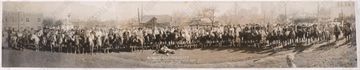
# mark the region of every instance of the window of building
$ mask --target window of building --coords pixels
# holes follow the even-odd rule
[[[27,19],[26,17],[26,22],[30,22],[28,17]]]

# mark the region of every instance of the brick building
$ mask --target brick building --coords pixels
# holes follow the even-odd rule
[[[3,28],[8,28],[10,27],[22,29],[30,29],[32,28],[37,29],[42,27],[43,17],[43,15],[42,14],[34,13],[29,13],[19,12],[15,12],[3,11]]]

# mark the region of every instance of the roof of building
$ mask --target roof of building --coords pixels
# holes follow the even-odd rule
[[[146,16],[142,16],[142,18],[140,22],[141,23],[146,23],[150,21],[154,18],[156,18],[156,22],[159,23],[170,23],[172,18],[170,17],[172,16],[166,15],[144,15]]]

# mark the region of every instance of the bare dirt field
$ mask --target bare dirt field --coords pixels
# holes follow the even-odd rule
[[[37,52],[32,50],[24,50],[22,51],[3,48],[2,53],[2,66],[5,67],[67,67],[76,68],[80,67],[95,68],[132,68],[137,67],[142,68],[146,68],[161,67],[159,68],[168,67],[174,68],[181,67],[200,68],[204,67],[217,68],[222,67],[228,68],[237,67],[248,68],[254,67],[267,68],[288,67],[286,60],[286,54],[295,54],[295,63],[297,67],[356,67],[357,58],[356,53],[356,46],[350,42],[343,39],[342,40],[326,42],[321,42],[310,45],[304,46],[299,46],[306,48],[294,48],[279,50],[276,54],[268,51],[259,51],[255,52],[247,50],[233,48],[219,49],[214,48],[212,49],[177,49],[176,53],[168,56],[163,54],[152,54],[153,50],[149,50],[130,52],[97,53],[92,55],[88,54],[59,53],[53,53],[45,51],[41,51]],[[300,49],[302,52],[296,52]]]

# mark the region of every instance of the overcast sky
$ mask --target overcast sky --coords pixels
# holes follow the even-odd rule
[[[189,15],[194,14],[195,10],[207,7],[216,7],[216,16],[219,16],[227,12],[234,10],[234,9],[241,10],[241,9],[250,10],[254,13],[280,14],[284,13],[284,8],[286,5],[287,13],[316,13],[318,6],[322,8],[329,8],[332,13],[339,13],[341,8],[339,6],[338,2],[319,2],[313,1],[309,2],[299,1],[293,2],[235,2],[3,2],[3,10],[8,11],[19,11],[35,13],[42,13],[46,16],[51,17],[55,16],[56,17],[66,17],[67,14],[71,14],[72,18],[84,20],[88,19],[91,17],[96,17],[96,19],[105,20],[126,20],[130,18],[133,18],[137,16],[137,9],[142,7],[144,11],[144,15],[170,15],[176,12],[181,12],[186,13]],[[343,9],[345,13],[350,14],[354,14],[354,6],[344,6]],[[246,13],[240,13],[243,14],[248,14]],[[338,15],[336,14],[330,14],[333,15]]]

